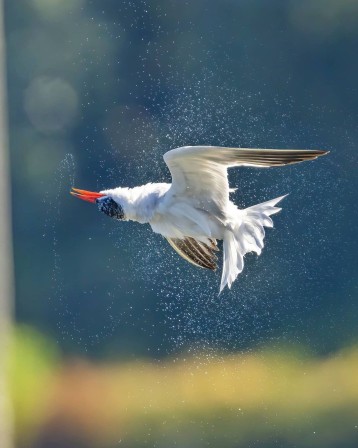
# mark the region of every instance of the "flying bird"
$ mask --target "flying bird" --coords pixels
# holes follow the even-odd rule
[[[121,187],[94,192],[72,188],[71,194],[80,199],[97,204],[99,210],[107,215],[120,221],[130,220],[149,224],[154,232],[163,235],[175,251],[186,260],[196,266],[212,270],[217,270],[217,240],[223,240],[223,264],[220,293],[226,286],[230,287],[244,267],[244,255],[252,251],[260,255],[264,245],[265,227],[273,227],[273,220],[269,217],[282,209],[276,206],[285,196],[280,197],[240,210],[230,199],[229,194],[236,189],[229,189],[227,168],[242,166],[266,168],[293,164],[314,159],[329,152],[320,150],[290,150],[234,148],[210,146],[187,146],[174,149],[164,154],[164,160],[170,171],[173,183],[151,183],[133,188]]]

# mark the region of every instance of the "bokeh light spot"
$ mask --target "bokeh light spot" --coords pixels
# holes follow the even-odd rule
[[[52,20],[67,16],[70,13],[75,13],[81,10],[85,4],[85,0],[32,0],[32,6],[44,20]]]
[[[46,76],[42,76],[34,79],[25,91],[24,100],[24,107],[30,121],[35,128],[40,131],[45,133],[62,131],[74,125],[78,109],[78,97],[76,92],[70,84],[60,78],[51,78]]]

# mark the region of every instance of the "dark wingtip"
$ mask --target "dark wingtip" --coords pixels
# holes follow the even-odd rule
[[[317,150],[314,152],[316,152],[318,156],[325,155],[330,153],[330,151],[326,150]]]

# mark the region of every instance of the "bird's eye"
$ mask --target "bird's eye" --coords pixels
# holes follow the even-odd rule
[[[111,197],[107,196],[106,197],[98,198],[96,202],[100,211],[104,213],[110,217],[114,218],[118,220],[124,220],[125,216],[122,207],[115,201],[111,198]]]

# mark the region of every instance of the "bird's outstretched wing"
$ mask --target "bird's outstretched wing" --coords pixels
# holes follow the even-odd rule
[[[209,240],[210,244],[206,244],[193,238],[188,237],[183,239],[175,238],[167,238],[169,243],[178,254],[188,261],[196,266],[213,270],[217,270],[217,257],[213,251],[218,251],[217,244],[216,240],[212,239]]]
[[[228,205],[229,197],[229,188],[227,176],[227,168],[237,166],[269,167],[286,165],[314,159],[328,152],[320,150],[295,150],[261,149],[233,148],[210,146],[190,146],[173,149],[164,154],[164,159],[172,174],[172,186],[169,193],[177,198],[184,197],[190,199],[192,203],[209,212],[222,210]]]

